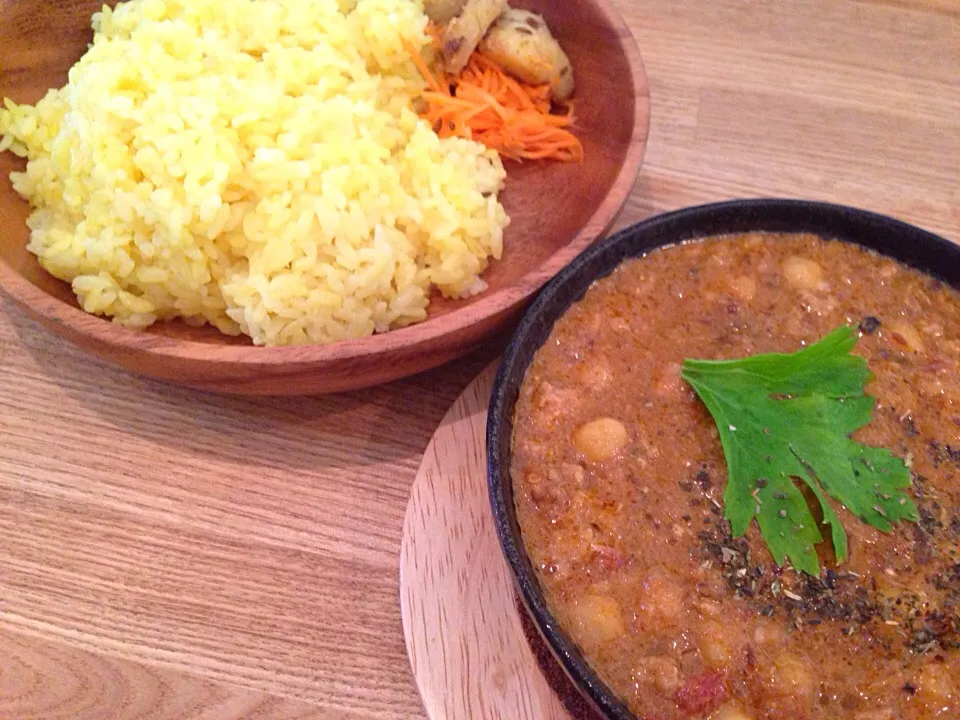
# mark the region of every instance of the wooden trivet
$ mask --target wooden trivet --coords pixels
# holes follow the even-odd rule
[[[414,675],[430,720],[593,720],[597,717],[576,692],[540,638],[519,601],[495,533],[487,492],[485,446],[487,408],[495,367],[491,366],[470,384],[445,417],[427,449],[416,478],[406,513],[400,557],[400,600],[405,639]]]

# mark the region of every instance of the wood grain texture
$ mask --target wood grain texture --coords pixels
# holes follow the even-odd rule
[[[156,325],[145,332],[133,331],[81,311],[68,285],[45,273],[26,249],[29,233],[24,221],[29,209],[7,180],[10,171],[22,169],[23,163],[9,152],[0,155],[0,288],[47,328],[101,357],[141,374],[198,388],[257,395],[298,395],[340,391],[370,386],[432,368],[465,353],[516,317],[527,298],[610,227],[632,189],[643,157],[649,124],[649,96],[642,62],[631,32],[607,0],[568,0],[560,4],[542,0],[519,0],[518,4],[542,13],[570,56],[581,87],[577,94],[577,133],[586,149],[583,163],[507,163],[508,177],[501,199],[512,221],[504,233],[504,255],[482,275],[489,287],[484,293],[458,302],[434,297],[427,321],[381,335],[327,345],[254,348],[248,338],[229,338],[210,328],[192,328],[179,321]],[[50,88],[63,85],[68,68],[83,54],[91,37],[90,15],[102,6],[102,0],[67,0],[52,13],[46,0],[1,0],[0,5],[0,96],[33,103]]]
[[[240,717],[261,720],[294,720],[321,717],[316,707],[310,704],[210,681],[194,675],[169,671],[141,664],[99,655],[4,629],[0,631],[0,640],[5,654],[4,673],[0,675],[0,695],[5,716],[22,720],[129,720],[149,718],[156,720],[180,720],[187,717],[216,720]],[[329,718],[347,716],[327,712]]]
[[[400,603],[406,648],[429,720],[600,720],[600,714],[568,678],[524,608],[499,545],[490,506],[487,484],[485,431],[489,398],[497,365],[492,363],[467,387],[444,418],[430,442],[416,475],[406,511],[400,551]]]
[[[0,629],[0,718],[47,717],[68,717],[133,717],[232,718],[283,715],[350,720],[419,717],[421,710],[404,649],[398,606],[397,558],[404,507],[423,446],[455,395],[497,353],[497,347],[436,372],[354,395],[276,400],[211,395],[151,381],[89,359],[74,347],[52,337],[5,305],[0,316]],[[135,709],[159,692],[192,697],[189,712],[169,698],[148,712]],[[60,687],[64,667],[86,672],[75,690]]]
[[[0,300],[0,714],[0,718],[197,718],[286,717],[407,720],[425,717],[404,647],[399,605],[398,557],[409,490],[429,438],[454,400],[499,351],[493,340],[479,353],[419,376],[370,390],[321,398],[239,398],[200,393],[136,377],[90,358]],[[652,132],[643,171],[618,225],[625,225],[664,210],[720,199],[762,195],[799,196],[850,203],[894,215],[960,241],[960,16],[934,0],[713,0],[619,0],[616,4],[637,36],[652,87]],[[77,675],[76,691],[58,687],[69,667]],[[20,0],[0,0],[1,16]]]
[[[678,207],[723,199],[757,196],[792,197],[845,203],[894,216],[956,240],[960,232],[960,16],[943,11],[958,4],[933,0],[811,0],[762,2],[734,0],[707,3],[640,1],[618,3],[642,49],[651,89],[652,106],[651,137],[641,175],[618,225]]]
[[[486,411],[495,367],[490,367],[468,387],[445,417],[429,445],[414,483],[406,513],[400,557],[400,597],[405,639],[412,667],[428,716],[433,720],[569,720],[570,716],[539,669],[523,630],[508,569],[501,555],[488,504],[484,434]]]

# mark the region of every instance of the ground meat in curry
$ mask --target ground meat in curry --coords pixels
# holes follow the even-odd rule
[[[524,539],[554,613],[597,671],[638,716],[647,720],[921,720],[960,717],[960,294],[940,282],[857,246],[804,235],[750,234],[665,248],[628,262],[597,283],[559,321],[528,369],[517,404],[512,471],[518,513]],[[876,378],[866,388],[876,399],[873,421],[853,436],[863,443],[891,448],[911,469],[920,522],[899,524],[889,535],[873,529],[834,503],[849,537],[849,559],[838,567],[823,553],[819,578],[775,566],[754,523],[745,538],[733,539],[721,509],[726,466],[713,420],[679,373],[684,358],[731,359],[764,352],[794,352],[845,323],[860,327],[855,352],[864,356]]]

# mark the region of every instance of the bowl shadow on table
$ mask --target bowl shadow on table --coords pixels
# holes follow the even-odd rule
[[[223,395],[166,383],[132,373],[93,357],[48,332],[9,303],[1,303],[22,346],[46,378],[106,424],[160,446],[176,445],[178,451],[235,464],[262,466],[266,464],[295,470],[350,469],[379,464],[408,462],[415,466],[423,450],[411,437],[422,438],[424,446],[455,398],[472,379],[501,352],[508,338],[504,331],[463,357],[441,368],[372,388],[333,395],[281,397]],[[328,444],[335,438],[343,443],[335,452]],[[302,448],[316,448],[317,452],[303,452]],[[301,452],[289,452],[294,444]]]
[[[604,720],[603,716],[599,714],[575,687],[549,649],[526,610],[518,594],[514,594],[514,603],[520,619],[523,632],[541,672],[549,685],[573,720]]]

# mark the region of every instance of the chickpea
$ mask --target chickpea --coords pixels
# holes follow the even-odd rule
[[[756,281],[753,277],[742,275],[736,277],[729,281],[731,293],[736,297],[742,300],[747,301],[752,300],[755,295],[757,287]]]
[[[924,667],[920,673],[917,696],[930,704],[942,704],[952,700],[960,700],[960,692],[957,688],[956,683],[952,680],[948,671],[944,666],[929,664]]]
[[[797,290],[812,291],[817,289],[821,281],[823,273],[820,265],[812,260],[798,256],[790,256],[782,262],[782,272],[787,283]]]
[[[724,610],[721,604],[713,600],[707,599],[697,601],[696,605],[703,615],[715,618],[720,617],[723,613]]]
[[[681,588],[675,583],[659,575],[654,575],[646,580],[639,594],[640,604],[637,609],[637,618],[642,626],[674,626],[679,623],[684,598]]]
[[[885,336],[901,349],[906,349],[915,352],[924,352],[925,346],[922,337],[916,327],[910,323],[903,320],[895,320],[884,326],[881,326],[881,334]]]
[[[814,680],[809,668],[798,659],[784,652],[773,661],[775,669],[773,679],[782,694],[788,694],[804,700],[812,700],[815,688]]]
[[[629,332],[631,329],[630,323],[626,319],[617,316],[608,319],[606,325],[610,328],[618,332]]]
[[[661,397],[665,397],[676,396],[684,390],[685,384],[681,377],[682,367],[681,363],[668,363],[656,384],[656,394]]]
[[[618,420],[604,416],[580,426],[574,433],[573,440],[576,449],[592,462],[598,462],[612,458],[626,446],[629,440],[629,436],[625,426]]]
[[[781,627],[773,623],[767,622],[756,627],[753,633],[753,641],[757,646],[777,645],[783,642],[785,634]]]
[[[746,713],[740,706],[735,703],[727,703],[720,707],[714,714],[710,716],[709,720],[752,720],[751,716]]]
[[[595,648],[622,636],[626,630],[621,606],[616,599],[608,595],[591,594],[580,599],[573,611],[570,627],[574,639],[585,649]]]
[[[563,562],[551,561],[552,564],[556,564],[564,572],[576,564],[585,560],[592,551],[592,544],[595,539],[595,532],[592,528],[578,529],[571,524],[558,525],[550,537],[546,554],[550,559],[563,558]]]
[[[733,653],[730,642],[726,635],[726,631],[723,625],[715,622],[706,623],[704,634],[698,643],[702,660],[707,667],[714,670],[719,670],[729,666]]]
[[[579,381],[589,387],[595,389],[601,389],[609,385],[612,379],[613,375],[612,371],[608,363],[602,360],[588,362],[584,362],[578,371]]]
[[[726,268],[731,262],[730,251],[723,243],[715,245],[712,249],[712,252],[707,259],[708,263],[718,268]]]
[[[925,374],[917,381],[916,387],[920,398],[932,398],[946,395],[947,389],[943,379]],[[948,378],[947,382],[951,381]]]
[[[559,476],[563,479],[565,483],[578,487],[582,487],[585,476],[585,470],[579,465],[568,463],[563,463],[560,468]]]
[[[661,693],[665,695],[672,695],[680,685],[680,674],[678,664],[666,657],[652,656],[643,658],[639,661],[637,670],[634,674],[637,681],[650,683]]]
[[[539,424],[548,427],[558,420],[564,411],[576,403],[579,396],[576,391],[569,389],[556,387],[547,381],[542,381],[531,394],[531,405],[538,411],[536,415]]]

